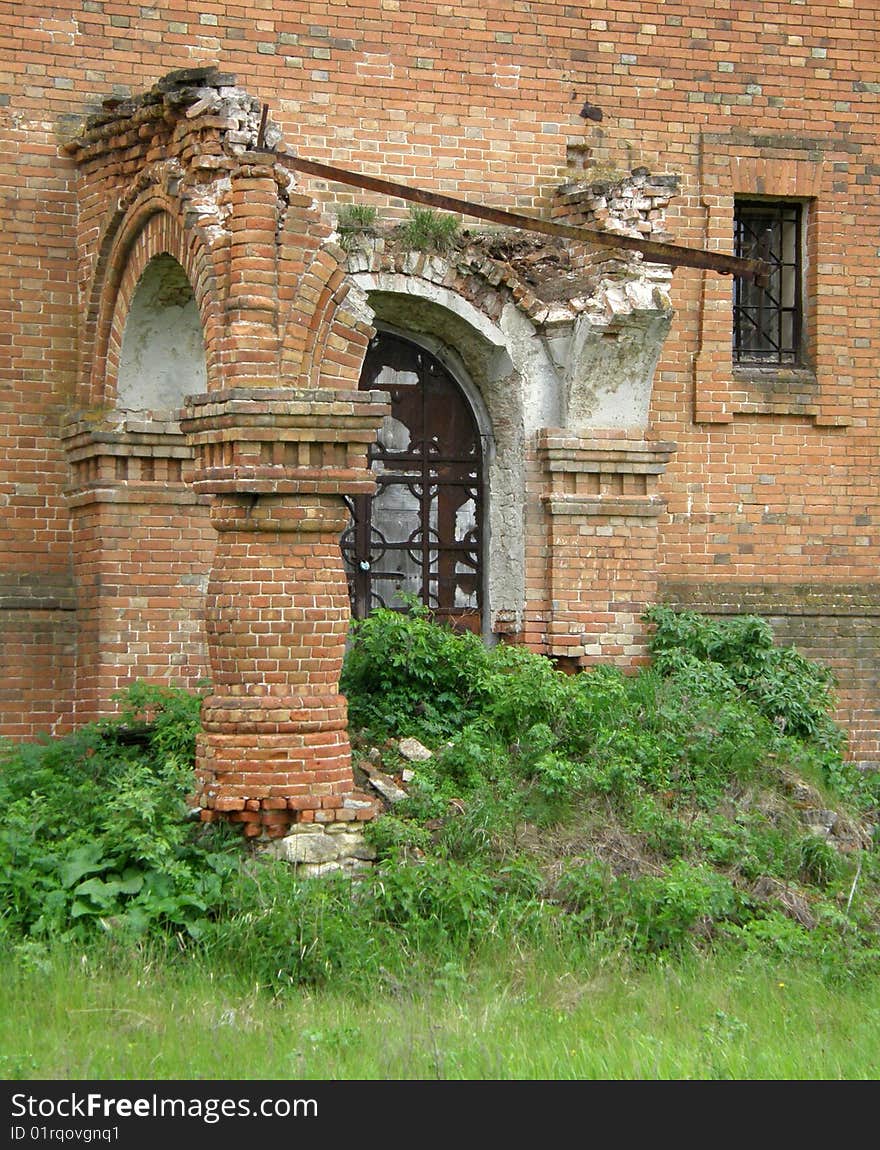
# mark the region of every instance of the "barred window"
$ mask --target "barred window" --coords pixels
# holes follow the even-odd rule
[[[771,268],[768,280],[760,285],[751,280],[736,278],[734,291],[733,363],[772,366],[797,366],[803,361],[803,210],[800,202],[737,200],[735,204],[735,254],[742,258],[764,260]]]

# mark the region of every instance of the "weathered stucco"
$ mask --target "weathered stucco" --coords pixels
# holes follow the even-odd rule
[[[181,406],[186,395],[206,390],[205,349],[200,319],[192,288],[183,268],[170,255],[160,255],[151,260],[141,277],[125,325],[117,385],[117,407],[126,410],[175,410]]]

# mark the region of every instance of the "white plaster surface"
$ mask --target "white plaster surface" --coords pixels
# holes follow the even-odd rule
[[[137,287],[124,330],[117,387],[117,407],[124,410],[171,410],[181,406],[185,396],[206,391],[206,360],[200,318],[192,290],[183,268],[170,255],[161,255],[150,261]]]
[[[648,311],[616,316],[610,323],[588,314],[577,317],[570,347],[566,376],[568,405],[566,425],[576,431],[594,428],[647,428],[654,374],[663,343],[670,326],[669,314]]]

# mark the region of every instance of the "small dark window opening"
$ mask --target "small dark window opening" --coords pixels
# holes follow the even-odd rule
[[[803,212],[801,203],[763,201],[737,201],[735,208],[735,255],[747,259],[760,259],[769,264],[771,269],[768,281],[761,286],[751,280],[736,278],[734,292],[733,360],[735,364],[750,364],[771,366],[797,366],[803,363]]]

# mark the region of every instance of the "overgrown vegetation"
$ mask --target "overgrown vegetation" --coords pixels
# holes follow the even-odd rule
[[[226,875],[238,865],[237,843],[220,828],[207,831],[195,826],[185,801],[191,790],[200,697],[178,690],[157,688],[137,683],[125,694],[118,719],[89,725],[64,739],[4,748],[0,762],[0,801],[5,815],[0,835],[0,894],[6,931],[35,940],[58,936],[79,941],[99,930],[140,936],[155,931],[184,931],[195,938],[212,907],[216,905]]]
[[[718,622],[660,607],[652,610],[654,665],[631,677],[607,666],[569,677],[540,655],[442,629],[422,611],[379,611],[355,627],[342,683],[349,698],[356,755],[394,775],[401,766],[400,736],[416,736],[435,752],[408,777],[409,796],[368,828],[378,861],[368,874],[305,881],[284,864],[247,854],[229,831],[194,821],[187,806],[199,699],[182,692],[137,684],[127,693],[119,718],[85,727],[70,738],[5,748],[0,763],[0,797],[6,816],[0,839],[1,933],[21,963],[38,966],[60,944],[168,947],[169,960],[186,956],[273,990],[326,984],[365,994],[429,982],[462,980],[475,959],[490,952],[551,953],[574,971],[611,956],[637,965],[709,951],[815,963],[823,976],[840,982],[875,970],[878,957],[878,866],[869,833],[877,819],[877,781],[844,762],[842,736],[828,715],[833,699],[830,675],[795,652],[774,647],[767,624],[752,618]],[[805,820],[812,810],[834,817],[831,835],[819,835]]]
[[[791,649],[776,648],[768,625],[754,616],[718,621],[658,606],[651,611],[653,666],[632,677],[608,666],[568,677],[546,660],[518,647],[485,648],[477,639],[437,629],[424,614],[377,613],[358,626],[344,679],[354,715],[374,744],[399,734],[416,735],[438,752],[418,768],[409,799],[370,830],[388,861],[418,854],[493,875],[492,889],[539,901],[543,926],[556,915],[556,928],[636,956],[726,945],[784,953],[813,954],[832,971],[870,969],[877,959],[877,867],[869,835],[877,814],[877,780],[843,761],[843,735],[829,715],[834,700],[831,674]],[[802,820],[810,809],[834,809],[836,835],[824,839]],[[429,847],[423,838],[426,822],[435,826]]]
[[[410,205],[407,217],[398,229],[399,238],[404,247],[412,251],[430,252],[445,255],[454,249],[459,238],[460,222],[457,216],[445,213],[439,213],[433,209]]]
[[[405,250],[443,255],[447,255],[455,249],[460,240],[461,224],[457,216],[413,204],[409,206],[406,218],[391,230],[391,237]],[[340,245],[347,253],[355,251],[380,232],[377,207],[363,203],[341,204],[337,210],[336,224]]]
[[[378,209],[373,205],[363,203],[341,204],[337,212],[336,225],[340,238],[340,246],[347,252],[353,251],[357,247],[366,239],[376,235],[376,231],[378,216]]]

